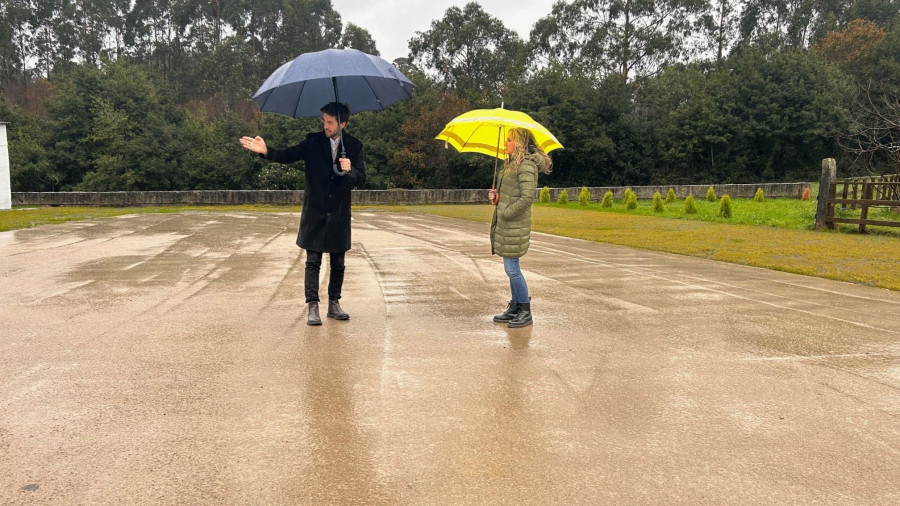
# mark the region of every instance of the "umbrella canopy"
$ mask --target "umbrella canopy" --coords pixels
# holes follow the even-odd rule
[[[528,115],[522,112],[498,108],[496,109],[478,109],[466,112],[450,121],[436,138],[447,142],[461,152],[476,152],[499,158],[506,158],[503,146],[508,130],[514,128],[523,128],[531,131],[538,145],[545,153],[563,147],[553,134],[546,128],[534,120]]]
[[[413,83],[396,68],[381,58],[353,49],[329,49],[321,51],[303,54],[283,65],[271,74],[255,94],[253,98],[264,112],[276,112],[297,118],[319,116],[321,107],[331,102],[346,103],[352,113],[382,110],[399,101],[411,98]]]

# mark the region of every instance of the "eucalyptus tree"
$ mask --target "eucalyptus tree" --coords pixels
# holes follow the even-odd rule
[[[28,16],[28,0],[8,0],[0,3],[0,83],[8,93],[13,83],[24,84],[26,75],[25,62],[31,48],[31,42],[33,35],[26,27]]]
[[[726,57],[736,42],[740,18],[743,2],[739,0],[711,0],[704,12],[700,15],[696,23],[702,35],[699,41],[699,54],[715,55],[714,60],[718,63]]]
[[[352,23],[348,23],[344,28],[341,38],[341,46],[345,48],[352,48],[376,56],[380,55],[377,49],[376,44],[370,32],[364,28]]]
[[[271,70],[303,53],[339,47],[343,27],[341,17],[333,8],[331,0],[282,0],[273,32],[270,36],[265,59]]]
[[[65,0],[29,0],[27,14],[24,20],[24,29],[31,33],[31,41],[32,49],[27,56],[34,59],[39,73],[43,76],[49,78],[53,72],[64,69],[73,59],[76,53],[76,30],[74,5]]]
[[[801,49],[808,47],[814,34],[819,12],[815,0],[746,0],[746,5],[741,15],[740,28],[740,37],[742,46],[759,45],[771,48],[770,50],[786,48]]]
[[[498,105],[508,85],[523,74],[525,45],[515,32],[505,27],[502,21],[486,13],[478,3],[471,2],[461,8],[455,6],[447,9],[442,19],[432,21],[430,29],[424,32],[419,32],[409,41],[410,57],[413,64],[419,67],[437,82],[471,100]]]
[[[144,64],[146,69],[153,75],[161,77],[165,81],[170,82],[177,65],[182,60],[183,42],[178,29],[175,7],[177,2],[171,0],[135,0],[128,16],[128,29],[126,33],[126,45],[131,47],[135,58]]]
[[[532,31],[530,43],[532,54],[541,63],[557,62],[563,66],[599,78],[618,74],[629,80],[639,80],[657,74],[665,65],[688,58],[693,48],[688,42],[694,23],[707,6],[704,0],[575,0],[570,3],[559,1],[554,4],[550,15],[539,20]]]

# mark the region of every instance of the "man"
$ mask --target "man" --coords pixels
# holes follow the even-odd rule
[[[351,248],[351,190],[353,186],[361,187],[366,180],[363,146],[359,140],[343,131],[351,113],[345,104],[333,102],[322,107],[323,131],[308,134],[304,140],[295,146],[284,149],[269,148],[261,137],[242,137],[240,141],[243,147],[275,162],[290,163],[301,160],[305,162],[305,189],[297,245],[306,251],[305,297],[308,308],[308,325],[322,325],[319,310],[319,275],[323,252],[330,254],[330,269],[327,317],[346,321],[350,317],[339,305],[345,269],[345,252]]]

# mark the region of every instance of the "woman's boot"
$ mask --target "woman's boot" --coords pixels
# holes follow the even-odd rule
[[[518,328],[528,326],[533,324],[531,310],[530,303],[520,303],[518,312],[512,320],[508,322],[508,327],[513,328]]]
[[[510,300],[507,308],[502,314],[493,316],[493,322],[508,322],[514,319],[518,313],[520,304],[514,300]]]

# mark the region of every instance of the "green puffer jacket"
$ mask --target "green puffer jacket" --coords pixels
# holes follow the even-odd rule
[[[497,186],[499,201],[494,210],[491,227],[491,237],[492,253],[507,258],[518,258],[526,254],[530,243],[531,221],[531,209],[537,184],[538,172],[545,163],[542,157],[532,154],[525,157],[517,169],[507,166],[499,175]]]

